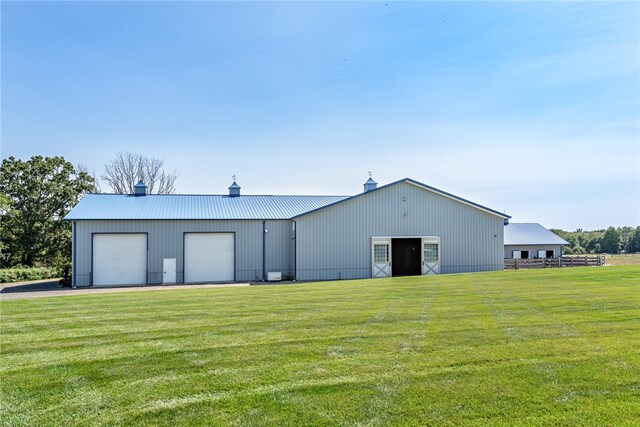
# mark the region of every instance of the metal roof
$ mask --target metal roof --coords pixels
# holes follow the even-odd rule
[[[504,245],[569,245],[568,242],[539,224],[535,223],[511,223],[504,227]]]
[[[242,220],[255,219],[271,220],[276,219],[289,219],[300,214],[347,198],[349,196],[316,196],[244,195],[240,197],[231,197],[223,195],[148,195],[141,197],[130,195],[100,194],[88,194],[73,208],[65,218],[67,220],[153,220],[180,219],[238,219]]]
[[[235,197],[226,195],[147,195],[143,197],[135,197],[134,195],[90,194],[84,197],[69,213],[64,219],[69,220],[158,220],[181,219],[262,219],[266,220],[279,219],[292,219],[351,199],[368,195],[387,187],[405,182],[503,218],[510,218],[510,216],[411,179],[406,178],[354,196],[316,196],[294,195],[289,196],[271,195],[248,195]]]

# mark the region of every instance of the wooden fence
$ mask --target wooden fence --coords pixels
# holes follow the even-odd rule
[[[508,270],[543,268],[557,268],[568,267],[591,266],[605,266],[605,255],[596,255],[594,256],[568,256],[557,258],[523,259],[518,259],[508,258],[504,259],[504,268]]]

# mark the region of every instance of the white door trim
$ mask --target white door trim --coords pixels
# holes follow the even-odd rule
[[[440,274],[441,256],[441,241],[440,237],[434,236],[430,236],[428,237],[423,237],[421,242],[422,258],[422,275],[429,275]],[[425,244],[437,244],[437,262],[427,262],[425,259]]]
[[[372,278],[387,277],[391,277],[391,249],[391,238],[372,238],[371,243],[371,251],[372,273]],[[376,262],[375,253],[375,247],[378,245],[385,245],[387,248],[387,254],[388,256],[386,262]]]
[[[371,238],[371,251],[372,273],[372,278],[381,277],[390,277],[392,274],[392,266],[391,262],[392,256],[392,239],[421,239],[421,274],[425,275],[440,274],[441,266],[441,238],[438,236],[375,236]],[[432,262],[426,263],[424,257],[424,247],[425,243],[438,244],[438,261],[434,263]],[[387,263],[375,263],[375,259],[374,246],[377,244],[384,244],[388,245],[388,250],[389,258]]]

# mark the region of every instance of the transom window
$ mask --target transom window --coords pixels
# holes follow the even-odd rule
[[[389,261],[389,245],[387,244],[374,244],[374,262],[377,263],[388,263]]]
[[[431,263],[438,262],[438,244],[436,243],[425,243],[424,246],[424,261],[428,263]]]

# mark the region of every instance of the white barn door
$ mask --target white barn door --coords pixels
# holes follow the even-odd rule
[[[391,277],[391,239],[380,239],[374,238],[372,241],[372,277],[376,278],[379,277]]]
[[[186,233],[184,239],[184,283],[234,281],[234,253],[235,249],[234,244],[234,233]]]
[[[176,258],[163,258],[163,284],[168,284],[176,283]]]
[[[422,239],[422,275],[429,275],[440,274],[440,237],[426,237]]]
[[[94,234],[92,249],[92,282],[93,286],[112,285],[133,285],[146,284],[147,280],[147,234]]]

